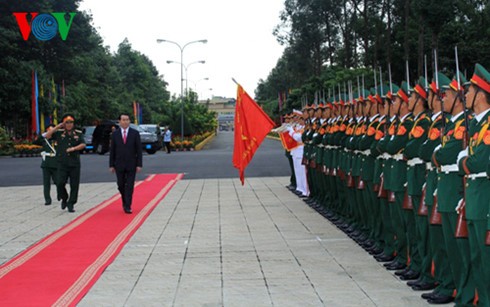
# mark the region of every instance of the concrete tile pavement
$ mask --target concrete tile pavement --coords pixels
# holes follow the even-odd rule
[[[248,178],[244,187],[235,179],[182,180],[178,182],[170,192],[155,209],[80,303],[79,306],[393,306],[427,306],[426,302],[420,298],[420,292],[414,292],[379,264],[346,235],[284,188],[288,179],[284,177]],[[0,188],[0,197],[3,214],[0,218],[0,263],[5,262],[24,249],[117,192],[115,183],[82,184],[76,214],[69,214],[60,210],[57,202],[51,206],[43,206],[41,186]]]

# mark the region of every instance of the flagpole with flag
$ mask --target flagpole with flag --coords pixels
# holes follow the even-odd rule
[[[31,127],[31,131],[40,134],[39,115],[38,97],[39,93],[38,88],[37,71],[32,70],[32,99],[31,110],[32,114]]]
[[[239,175],[242,185],[244,185],[244,173],[245,169],[253,157],[256,151],[266,136],[274,126],[274,122],[269,117],[261,108],[234,79],[232,79],[237,85],[237,96],[235,110],[235,119],[233,162],[233,166],[239,170]]]
[[[54,79],[52,76],[52,91],[51,96],[52,94],[52,99],[54,107],[53,114],[53,122],[56,126],[58,123],[57,104],[56,95],[56,91],[55,86]]]

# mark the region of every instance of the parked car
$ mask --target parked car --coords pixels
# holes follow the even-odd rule
[[[97,126],[84,126],[82,130],[83,134],[84,132],[84,137],[86,145],[85,149],[83,150],[86,152],[94,151],[94,148],[92,140],[93,140],[93,133],[96,127]]]
[[[105,120],[95,128],[93,135],[93,143],[94,149],[98,154],[103,155],[110,151],[111,136],[113,132],[119,128],[117,121],[111,120]],[[131,123],[130,127],[138,131],[140,135],[142,145],[142,149],[146,151],[149,154],[153,154],[160,149],[162,145],[156,133],[149,132],[148,130],[141,126],[136,125]],[[160,138],[161,140],[161,133]]]
[[[103,120],[100,124],[96,126],[93,132],[92,141],[93,147],[93,151],[99,153],[97,154],[103,155],[110,150],[110,144],[111,136],[112,132],[116,130],[118,127],[117,121],[113,120]]]
[[[147,152],[149,154],[153,154],[162,148],[162,143],[163,139],[162,134],[160,128],[158,124],[142,124],[138,126],[141,128],[140,132],[141,140],[143,147]],[[149,135],[145,134],[149,132]]]

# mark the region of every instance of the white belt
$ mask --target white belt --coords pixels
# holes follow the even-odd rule
[[[369,156],[371,153],[370,149],[368,149],[363,151],[360,153],[367,156]]]
[[[424,161],[422,159],[418,158],[415,158],[411,159],[407,161],[407,165],[412,166],[423,164],[424,164]]]
[[[434,170],[434,167],[433,167],[431,162],[426,162],[426,170],[430,171]]]
[[[403,156],[404,155],[400,153],[398,154],[392,155],[391,158],[393,158],[395,160],[400,161],[404,159]]]
[[[383,153],[381,157],[386,160],[390,159],[391,157],[392,156],[387,153]]]
[[[363,152],[359,150],[354,150],[354,154],[360,154]]]
[[[447,174],[453,172],[458,172],[459,170],[459,169],[457,164],[453,164],[451,165],[442,165],[441,168],[441,172],[443,172]]]
[[[350,150],[344,147],[344,152],[349,153],[350,151]]]
[[[322,148],[326,146],[322,144],[318,144],[317,147]]]
[[[40,155],[47,157],[55,157],[55,153],[49,152],[51,153],[45,152],[44,151],[40,153],[42,154]]]
[[[469,174],[468,177],[469,179],[474,180],[478,178],[482,178],[487,177],[487,176],[486,172],[481,172],[479,173],[473,174]]]

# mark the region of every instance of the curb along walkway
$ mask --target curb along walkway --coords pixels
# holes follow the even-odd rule
[[[78,306],[351,306],[428,306],[419,293],[412,290],[386,270],[347,236],[284,187],[289,182],[287,177],[248,178],[244,187],[235,179],[180,180],[155,209],[90,291]],[[0,262],[3,263],[27,247],[117,192],[115,183],[82,184],[75,215],[60,211],[58,202],[51,206],[43,206],[41,186],[0,188],[1,205],[4,213],[0,220]]]

